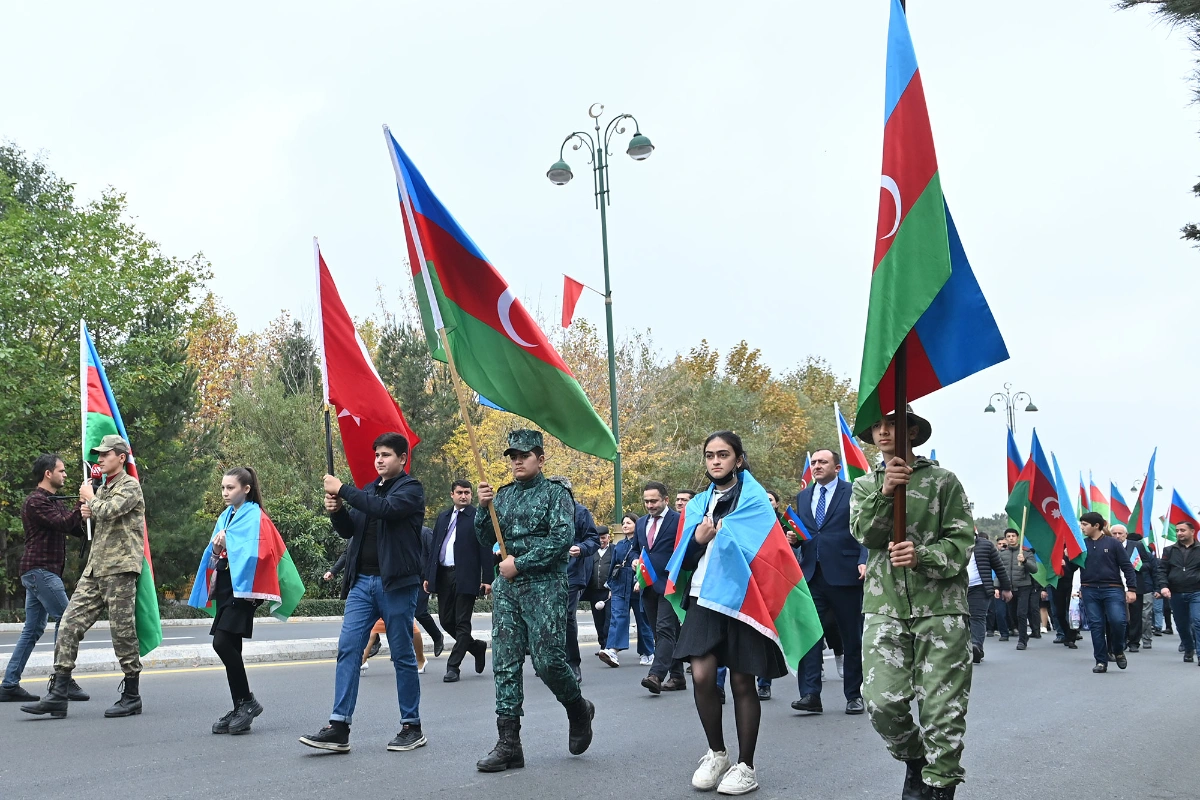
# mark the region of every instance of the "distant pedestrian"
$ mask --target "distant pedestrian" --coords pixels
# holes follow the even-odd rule
[[[493,560],[490,548],[481,545],[475,536],[474,527],[477,510],[472,504],[473,492],[471,483],[464,479],[457,479],[450,486],[451,506],[439,513],[434,525],[430,548],[424,563],[424,590],[438,596],[438,612],[442,626],[455,640],[447,661],[443,682],[455,683],[461,678],[461,665],[468,653],[473,656],[474,671],[478,674],[483,672],[486,666],[487,643],[474,637],[472,619],[476,600],[490,593],[493,579]],[[440,655],[441,647],[435,641],[435,656]]]
[[[644,634],[648,639],[647,652],[653,654],[653,632],[648,620],[640,612],[640,601],[634,566],[638,556],[634,534],[638,517],[632,513],[626,513],[622,520],[623,539],[612,546],[611,564],[605,582],[610,591],[609,608],[609,628],[606,639],[606,646],[596,654],[606,664],[615,668],[620,666],[618,653],[629,648],[630,616],[635,616],[638,633],[639,644]]]
[[[683,691],[687,687],[682,661],[674,657],[674,648],[680,625],[675,609],[665,598],[667,564],[674,552],[680,514],[667,506],[668,491],[665,485],[654,480],[644,485],[643,504],[647,513],[638,520],[635,533],[638,552],[647,552],[649,563],[646,570],[655,580],[641,591],[642,604],[648,618],[654,626],[655,638],[655,654],[648,674],[640,684],[654,695],[666,691]]]
[[[676,491],[674,503],[674,510],[678,513],[682,513],[688,502],[696,495],[694,491],[687,489]]]
[[[998,551],[1000,561],[1003,565],[1011,585],[1011,599],[1005,604],[1004,609],[1008,624],[1015,626],[1018,639],[1016,650],[1027,650],[1030,635],[1040,635],[1041,625],[1039,597],[1035,592],[1033,577],[1037,570],[1036,559],[1032,550],[1021,546],[1019,530],[1010,527],[1005,530],[1005,547]]]
[[[986,535],[976,529],[975,545],[972,558],[967,562],[968,585],[967,596],[970,613],[970,626],[973,664],[979,664],[983,659],[987,610],[996,598],[1007,604],[1013,597],[1011,582],[996,547]],[[1007,613],[1007,605],[998,613]]]
[[[1129,533],[1126,526],[1118,524],[1110,527],[1112,535],[1124,546],[1137,575],[1136,584],[1126,586],[1126,589],[1134,591],[1136,595],[1135,601],[1128,604],[1128,622],[1126,636],[1126,653],[1138,653],[1143,645],[1147,649],[1152,649],[1152,640],[1146,637],[1152,637],[1153,596],[1161,587],[1157,582],[1157,560],[1146,547],[1141,533]],[[1150,624],[1146,623],[1147,610],[1152,618]]]
[[[574,539],[569,551],[569,559],[567,569],[568,597],[565,620],[566,624],[566,649],[568,662],[577,681],[582,683],[581,660],[578,638],[578,606],[594,575],[594,559],[599,547],[599,537],[594,517],[586,507],[574,499],[572,483],[565,476],[552,476],[548,479],[563,486],[572,496],[574,508]]]
[[[597,529],[599,541],[599,547],[593,559],[593,568],[589,577],[589,582],[580,598],[589,602],[600,649],[606,649],[609,623],[609,610],[610,591],[605,584],[611,568],[613,551],[609,527],[598,524]]]
[[[1160,565],[1159,583],[1163,586],[1161,596],[1169,600],[1184,651],[1184,662],[1194,663],[1197,644],[1200,640],[1200,547],[1197,543],[1197,530],[1190,521],[1177,522],[1177,543],[1164,549]]]
[[[1137,587],[1136,574],[1123,545],[1109,533],[1107,521],[1097,512],[1085,512],[1080,518],[1081,529],[1085,537],[1086,560],[1080,571],[1081,599],[1083,608],[1088,619],[1095,663],[1092,672],[1106,673],[1110,652],[1121,670],[1127,668],[1126,643],[1128,604],[1135,602],[1137,591],[1127,591],[1125,587]]]

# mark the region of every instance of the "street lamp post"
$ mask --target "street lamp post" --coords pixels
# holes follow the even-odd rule
[[[988,413],[996,413],[995,403],[999,402],[1003,404],[1005,408],[1008,427],[1015,437],[1016,430],[1015,425],[1015,418],[1016,404],[1024,399],[1026,405],[1023,411],[1035,413],[1038,409],[1027,392],[1020,391],[1015,394],[1011,392],[1012,383],[1004,383],[1005,392],[994,392],[983,412]]]
[[[607,173],[610,142],[613,136],[625,132],[624,120],[631,120],[636,128],[625,153],[635,160],[642,161],[649,157],[654,149],[648,137],[641,133],[636,119],[631,114],[620,114],[607,123],[602,137],[599,123],[605,107],[597,102],[591,106],[588,113],[594,122],[594,136],[586,131],[575,131],[567,136],[560,147],[560,158],[547,172],[548,179],[556,185],[566,185],[574,176],[563,156],[566,145],[573,142],[572,149],[577,150],[586,145],[589,151],[589,162],[593,169],[594,191],[596,205],[600,212],[605,292],[609,385],[612,431],[617,444],[617,453],[614,463],[615,502],[613,515],[614,521],[619,524],[623,512],[622,499],[622,481],[612,300],[607,233],[606,207],[610,202]]]
[[[1145,477],[1144,476],[1135,480],[1130,491],[1136,495],[1145,481]],[[1160,483],[1156,479],[1155,491],[1163,491],[1163,488]]]

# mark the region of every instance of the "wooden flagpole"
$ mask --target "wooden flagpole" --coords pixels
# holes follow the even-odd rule
[[[895,397],[895,419],[894,434],[897,445],[897,454],[907,466],[910,450],[910,441],[908,431],[907,400],[907,349],[905,340],[900,344],[894,359]],[[906,486],[900,486],[893,497],[893,542],[898,544],[906,540]]]

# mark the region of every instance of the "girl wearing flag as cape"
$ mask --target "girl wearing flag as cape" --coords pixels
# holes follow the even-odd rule
[[[755,678],[783,678],[822,634],[819,618],[800,569],[765,490],[750,474],[741,438],[727,430],[710,435],[703,446],[706,473],[713,485],[687,503],[680,523],[681,533],[668,567],[667,598],[684,614],[675,656],[691,662],[695,701],[709,747],[691,781],[694,788],[730,795],[746,794],[758,788],[753,761],[761,714]],[[740,761],[732,766],[724,744],[717,674],[719,666],[728,668],[734,702]]]
[[[210,632],[213,637],[213,648],[225,666],[234,707],[211,726],[214,734],[243,734],[249,732],[254,718],[262,713],[263,708],[250,691],[242,654],[243,639],[252,638],[254,611],[264,601],[269,602],[271,614],[282,621],[292,613],[304,592],[303,584],[279,533],[263,509],[261,492],[255,471],[248,467],[231,468],[223,477],[220,491],[227,508],[218,518],[212,538],[201,559],[189,603],[215,616]]]

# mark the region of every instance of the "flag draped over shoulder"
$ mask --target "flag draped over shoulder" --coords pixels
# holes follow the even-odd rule
[[[120,435],[130,446],[131,452],[127,459],[126,470],[129,475],[141,481],[133,454],[133,445],[130,441],[103,366],[85,323],[82,319],[80,325],[80,370],[82,441],[83,459],[88,463],[95,463],[93,449],[105,435]],[[136,587],[135,604],[135,628],[138,636],[140,656],[145,656],[161,644],[163,636],[148,535],[148,531],[143,528],[143,561]]]
[[[824,632],[806,582],[766,492],[747,470],[740,473],[743,483],[736,507],[722,519],[721,529],[709,544],[711,554],[695,603],[743,622],[777,643],[789,665],[796,665]],[[667,565],[668,577],[666,596],[683,619],[681,591],[688,575],[683,569],[684,555],[712,497],[713,490],[712,486],[687,503],[680,524],[681,533],[674,553]]]
[[[293,613],[305,591],[300,575],[275,525],[257,503],[247,501],[238,509],[228,508],[218,517],[213,536],[224,530],[229,571],[234,597],[242,599],[268,601],[270,614],[278,619],[285,620]],[[211,596],[217,574],[210,567],[213,545],[211,538],[201,559],[188,604],[214,615],[216,608]]]
[[[891,0],[886,73],[884,145],[881,190],[869,306],[854,433],[860,434],[895,408],[894,357],[902,342],[907,342],[907,399],[917,399],[1008,358],[1006,346],[969,263],[944,198],[920,73],[901,0]]]
[[[384,384],[344,305],[314,237],[314,259],[316,268],[321,337],[319,343],[325,403],[334,406],[345,455],[355,484],[361,488],[378,478],[374,463],[373,442],[382,433],[393,432],[403,434],[409,443],[409,457],[404,468],[408,471],[412,464],[411,451],[421,440],[409,426],[399,405]]]
[[[853,432],[840,411],[839,404],[835,402],[834,407],[836,424],[838,429],[842,455],[842,462],[839,474],[840,479],[852,482],[872,470],[863,450],[857,443]]]
[[[431,190],[411,160],[385,126],[384,133],[396,177],[414,284],[426,336],[433,359],[448,361],[437,330],[444,329],[458,373],[467,385],[496,405],[532,421],[570,447],[611,461],[617,457],[615,436],[595,410],[573,374],[503,278]]]

